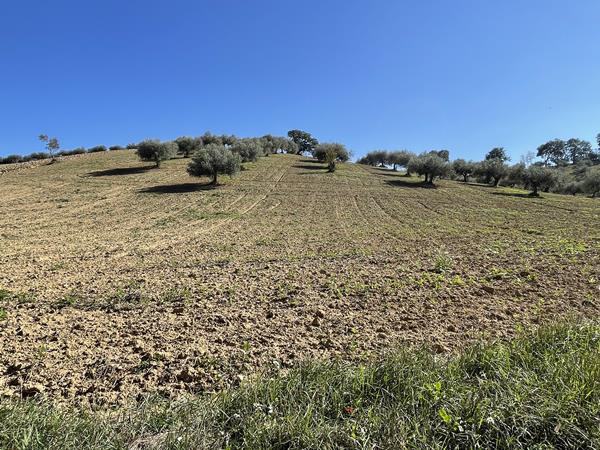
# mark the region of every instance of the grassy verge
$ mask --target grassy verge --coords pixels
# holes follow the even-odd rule
[[[600,323],[548,325],[534,332],[524,333],[509,343],[485,343],[472,346],[451,359],[440,358],[429,352],[396,352],[364,366],[335,362],[321,362],[306,364],[284,375],[266,374],[234,390],[186,401],[149,400],[120,411],[87,412],[36,402],[0,402],[0,448],[18,449],[223,448],[482,448],[600,448]]]

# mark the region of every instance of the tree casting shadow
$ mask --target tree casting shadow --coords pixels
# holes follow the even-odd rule
[[[136,167],[119,168],[104,170],[89,172],[86,176],[96,177],[109,176],[113,176],[128,175],[144,173],[154,168],[152,165],[152,167],[146,166]]]
[[[161,185],[144,188],[138,190],[139,193],[155,193],[164,194],[187,193],[215,189],[219,185],[209,184],[187,183],[183,183],[181,184],[165,185]]]

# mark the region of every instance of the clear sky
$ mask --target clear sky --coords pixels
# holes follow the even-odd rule
[[[125,144],[147,138],[171,139],[181,135],[198,135],[207,130],[243,136],[286,133],[291,128],[306,129],[322,141],[344,142],[357,156],[375,148],[422,150],[447,148],[452,156],[479,159],[493,146],[505,146],[514,159],[552,138],[578,137],[592,141],[600,129],[600,0],[361,0],[220,0],[204,1],[104,0],[2,1],[0,12],[0,155],[43,150],[36,136],[42,132],[59,138],[64,149],[82,146]]]

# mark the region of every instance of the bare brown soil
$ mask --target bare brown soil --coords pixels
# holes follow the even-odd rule
[[[261,159],[238,177],[213,190],[186,175],[186,160],[168,161],[160,170],[148,169],[130,150],[91,155],[4,174],[0,181],[0,393],[5,396],[36,395],[71,401],[117,404],[153,392],[168,396],[219,389],[268,366],[285,368],[306,357],[359,359],[395,346],[427,344],[444,353],[482,336],[507,337],[520,325],[536,324],[567,315],[599,316],[600,310],[600,200],[544,194],[542,198],[528,198],[520,191],[443,180],[436,189],[421,188],[418,181],[390,171],[347,164],[328,175],[322,165],[300,157],[277,155]]]

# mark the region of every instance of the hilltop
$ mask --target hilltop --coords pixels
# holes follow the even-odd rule
[[[595,199],[546,194],[539,198],[528,198],[523,191],[443,180],[434,188],[423,187],[419,180],[385,169],[342,163],[334,174],[313,159],[290,155],[272,155],[246,165],[240,175],[214,188],[185,174],[186,159],[169,160],[159,170],[137,160],[134,152],[125,150],[64,158],[61,162],[7,172],[0,177],[0,307],[5,317],[0,327],[0,392],[5,395],[44,393],[47,397],[116,403],[153,391],[169,396],[218,389],[236,383],[259,367],[288,367],[308,357],[360,360],[398,345],[426,343],[438,352],[452,351],[481,336],[509,338],[517,327],[573,315],[596,317],[600,311],[600,209]]]

